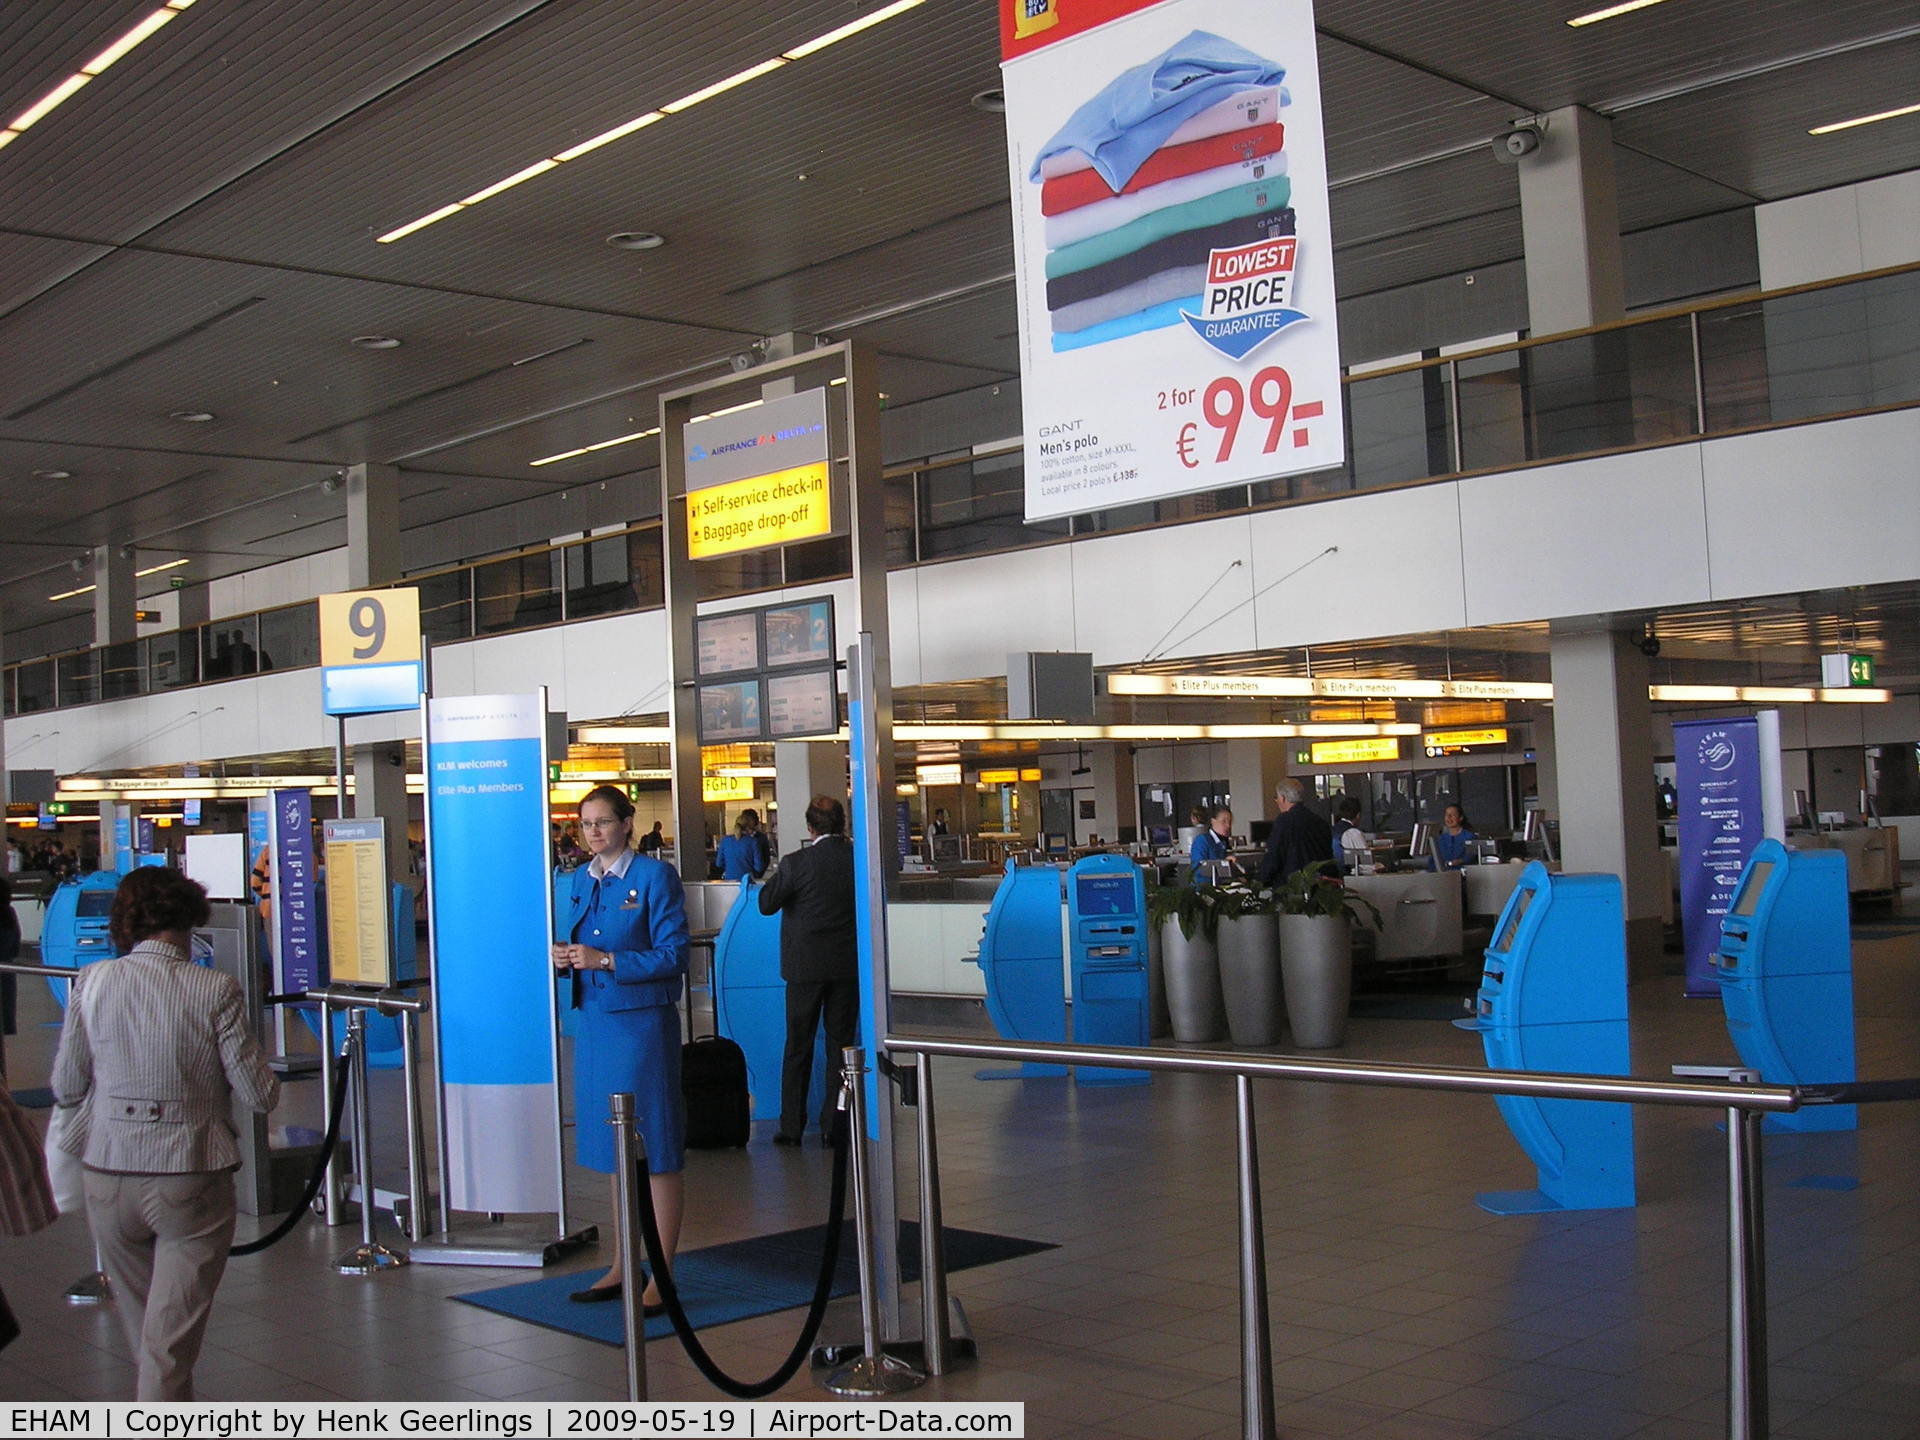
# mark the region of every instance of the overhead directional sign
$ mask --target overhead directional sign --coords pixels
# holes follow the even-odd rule
[[[318,597],[324,712],[331,715],[369,714],[417,708],[424,686],[418,589],[410,587],[329,594]]]
[[[690,557],[700,560],[834,533],[825,390],[815,389],[691,421],[685,427],[686,497]]]

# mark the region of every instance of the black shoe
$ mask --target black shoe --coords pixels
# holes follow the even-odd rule
[[[773,1137],[773,1143],[778,1146],[795,1147],[801,1146],[803,1142],[803,1137],[796,1135],[791,1135],[784,1132],[776,1132]]]
[[[583,1304],[602,1303],[618,1300],[622,1292],[622,1286],[619,1281],[610,1285],[594,1287],[573,1292],[569,1296],[570,1301]]]

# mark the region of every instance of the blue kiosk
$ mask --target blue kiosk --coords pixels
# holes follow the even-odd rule
[[[1004,1039],[1042,1043],[1062,1043],[1068,1038],[1061,927],[1061,867],[1051,864],[1022,864],[1010,858],[987,915],[977,957],[986,987],[986,1008],[998,1034]],[[1026,1062],[1010,1069],[984,1069],[975,1073],[982,1080],[1065,1076],[1066,1066]]]
[[[760,884],[744,878],[714,944],[712,996],[716,1032],[739,1044],[747,1064],[752,1120],[779,1120],[781,1100],[781,1073],[786,1037],[786,989],[780,974],[780,915],[762,915],[758,902]],[[817,1040],[810,1094],[825,1094],[826,1059],[824,1037]],[[816,1103],[806,1107],[810,1129],[821,1107]]]
[[[1140,869],[1126,856],[1095,854],[1075,862],[1067,872],[1068,924],[1073,995],[1073,1031],[1076,1044],[1144,1048],[1149,1038],[1147,927],[1144,883]],[[1075,1068],[1075,1083],[1086,1086],[1144,1084],[1152,1078],[1147,1071],[1081,1065]]]
[[[118,954],[107,931],[114,897],[122,875],[117,871],[103,869],[60,885],[47,899],[41,942],[42,963],[51,968],[77,968],[114,957]],[[47,982],[58,1004],[65,1008],[69,981],[49,978]]]
[[[1794,851],[1769,838],[1755,848],[1722,926],[1719,948],[1713,957],[1729,1031],[1743,1063],[1774,1085],[1816,1085],[1846,1083],[1856,1079],[1849,903],[1845,855],[1838,851]],[[1816,1106],[1766,1117],[1766,1131],[1842,1131],[1857,1129],[1857,1107],[1852,1105]]]
[[[1496,925],[1494,944],[1488,948],[1474,1019],[1455,1023],[1481,1032],[1489,1068],[1622,1075],[1630,1074],[1624,914],[1620,881],[1612,875],[1554,875],[1537,861],[1525,868]],[[1475,1201],[1490,1213],[1505,1215],[1584,1209],[1625,1208],[1636,1205],[1632,1108],[1611,1102],[1499,1096],[1500,1113],[1538,1171],[1538,1189],[1479,1193]]]

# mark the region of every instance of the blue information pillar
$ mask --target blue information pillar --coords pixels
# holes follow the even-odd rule
[[[1758,843],[1722,925],[1718,950],[1712,957],[1730,1032],[1743,1063],[1772,1085],[1844,1084],[1856,1078],[1849,904],[1845,855],[1838,851],[1795,852],[1769,838]],[[1767,1117],[1766,1130],[1809,1131],[1851,1130],[1857,1127],[1856,1106],[1818,1106]]]
[[[1073,1023],[1075,1043],[1120,1047],[1145,1047],[1149,1030],[1149,988],[1145,894],[1141,870],[1126,856],[1092,854],[1072,864],[1067,876],[1069,949],[1074,1000]],[[1146,1084],[1152,1076],[1145,1071],[1083,1065],[1075,1068],[1076,1084],[1091,1085]]]
[[[1487,1065],[1496,1069],[1623,1075],[1630,1073],[1624,916],[1620,881],[1612,875],[1552,875],[1537,861],[1526,868],[1499,919],[1478,994],[1475,1021],[1458,1023],[1482,1032]],[[1636,1203],[1631,1107],[1621,1103],[1501,1096],[1496,1103],[1517,1140],[1538,1169],[1539,1187],[1532,1190],[1487,1192],[1475,1197],[1481,1207],[1495,1214],[1631,1207]]]
[[[1010,859],[987,915],[978,957],[986,987],[986,1008],[1002,1039],[1058,1044],[1068,1039],[1061,927],[1061,870],[1054,865],[1019,865]],[[984,1069],[975,1073],[981,1080],[1065,1076],[1065,1066],[1028,1062],[1010,1069]]]

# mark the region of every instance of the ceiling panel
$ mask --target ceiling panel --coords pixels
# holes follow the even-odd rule
[[[1614,148],[1616,190],[1620,229],[1625,233],[1750,204],[1753,198],[1740,191],[1618,143]]]
[[[1420,232],[1457,220],[1520,206],[1516,168],[1501,165],[1483,148],[1410,171],[1334,190],[1331,197],[1332,232],[1336,250]],[[1434,273],[1444,273],[1455,266],[1441,266]]]
[[[1334,182],[1487,138],[1503,127],[1513,110],[1479,91],[1323,34],[1318,48],[1322,87],[1329,174]]]
[[[1522,253],[1520,211],[1517,207],[1457,221],[1368,244],[1335,248],[1336,291],[1344,298],[1368,294],[1450,273],[1459,273],[1518,258]]]
[[[96,0],[84,5],[68,0],[11,0],[0,9],[0,91],[0,115],[10,119],[28,108],[103,49],[152,8],[153,0]],[[116,82],[125,84],[124,75],[114,77]]]

